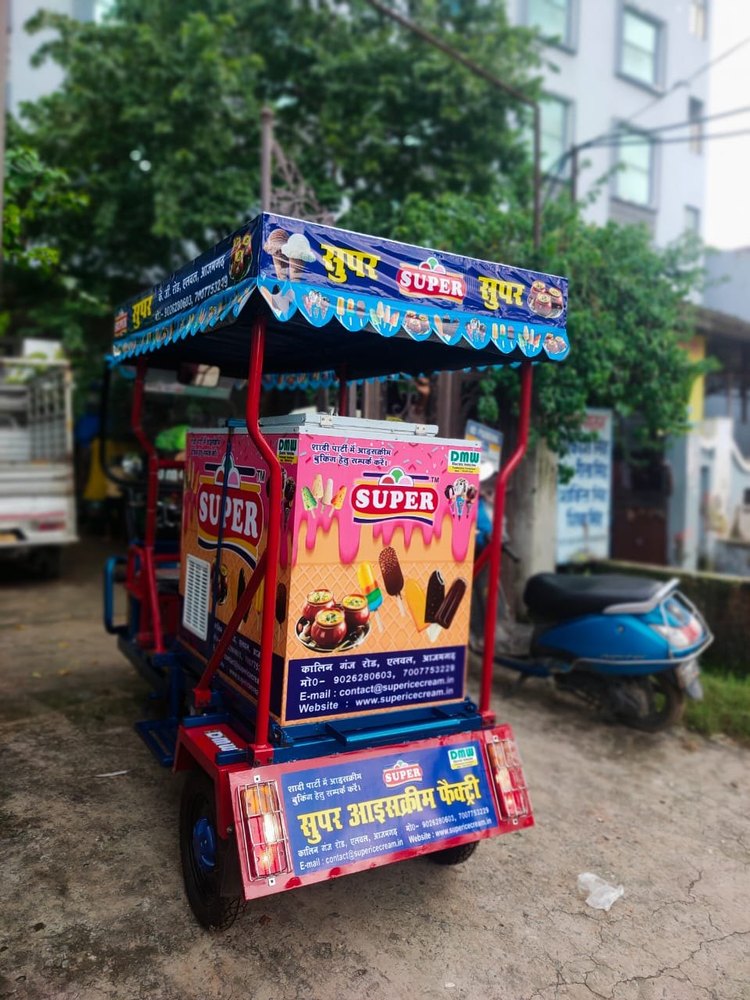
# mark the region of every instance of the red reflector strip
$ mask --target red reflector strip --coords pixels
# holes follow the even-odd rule
[[[497,794],[500,811],[504,819],[516,822],[520,818],[531,814],[531,805],[528,793],[528,789],[515,742],[511,740],[498,740],[487,745],[488,752]]]
[[[291,870],[289,860],[288,839],[275,781],[251,783],[239,789],[247,835],[246,861],[252,879],[262,879]]]

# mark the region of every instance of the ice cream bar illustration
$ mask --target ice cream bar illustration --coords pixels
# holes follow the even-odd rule
[[[359,587],[367,600],[369,610],[377,622],[379,631],[383,632],[383,626],[380,615],[374,614],[381,606],[383,602],[382,592],[374,576],[372,566],[369,562],[362,562],[357,569],[357,576]]]
[[[322,501],[324,505],[329,506],[332,504],[333,494],[333,480],[329,477],[326,482],[325,488],[323,494]]]
[[[307,510],[312,510],[316,508],[318,504],[316,499],[309,487],[303,486],[301,491],[304,508]]]
[[[445,595],[445,585],[443,577],[439,570],[434,570],[431,575],[428,582],[426,594],[425,615],[425,621],[428,623],[436,622],[438,612],[443,602]]]
[[[287,590],[286,586],[283,582],[279,582],[277,586],[275,608],[275,614],[276,620],[279,624],[283,623],[286,617],[287,595]]]
[[[331,502],[334,509],[339,510],[342,508],[345,497],[347,492],[347,486],[342,486],[333,497]]]
[[[415,626],[419,632],[426,628],[425,611],[426,596],[424,589],[415,581],[410,579],[405,581],[404,592],[404,598],[413,619]]]
[[[446,629],[450,627],[466,592],[467,586],[465,579],[458,577],[451,585],[438,611],[436,619],[437,624]]]
[[[260,615],[262,615],[264,603],[265,582],[261,582],[253,598],[253,605],[256,612]]]
[[[404,587],[404,579],[399,562],[398,555],[392,546],[385,546],[379,556],[379,562],[387,593],[397,599],[401,614],[405,614],[401,597],[401,593]]]
[[[311,490],[313,496],[316,501],[320,501],[324,495],[324,489],[321,474],[317,474],[314,478]]]

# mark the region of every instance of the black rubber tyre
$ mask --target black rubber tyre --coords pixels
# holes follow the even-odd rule
[[[444,849],[444,850],[433,852],[427,855],[430,860],[437,864],[448,866],[456,865],[464,863],[473,855],[477,848],[478,842],[473,842]]]
[[[244,907],[242,896],[222,896],[221,891],[222,882],[229,851],[236,849],[234,843],[218,836],[216,825],[215,790],[212,782],[202,770],[198,769],[189,772],[183,788],[180,810],[180,849],[186,895],[197,921],[206,929],[219,931],[228,929]],[[205,831],[212,843],[212,847],[204,850],[204,858],[200,857],[196,847],[195,832],[198,825]],[[206,863],[205,854],[211,855],[210,863]]]
[[[657,674],[635,679],[628,683],[628,690],[630,706],[626,709],[620,708],[616,714],[619,721],[632,728],[651,733],[663,731],[679,721],[683,713],[685,705],[685,696],[672,671],[666,671]]]

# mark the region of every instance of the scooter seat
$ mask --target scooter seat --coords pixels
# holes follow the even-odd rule
[[[582,615],[600,613],[612,605],[650,603],[664,587],[664,581],[619,574],[585,575],[541,573],[533,576],[527,582],[524,593],[524,601],[531,612],[546,618],[566,619]]]

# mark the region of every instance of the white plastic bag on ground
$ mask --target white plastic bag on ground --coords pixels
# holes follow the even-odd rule
[[[578,875],[578,887],[579,891],[588,893],[585,903],[593,908],[608,911],[616,900],[624,896],[624,889],[622,885],[614,886],[608,883],[595,874],[588,872]]]

